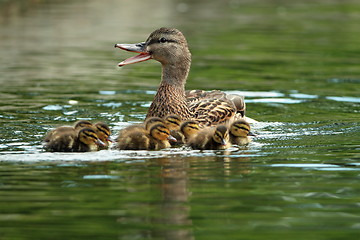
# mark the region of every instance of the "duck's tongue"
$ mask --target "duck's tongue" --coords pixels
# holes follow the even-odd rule
[[[140,43],[136,44],[115,44],[115,47],[118,48],[128,51],[133,52],[140,53],[139,55],[132,57],[129,58],[119,63],[118,66],[121,67],[125,65],[127,65],[144,61],[151,59],[151,54],[145,51],[144,52],[144,47],[145,43]]]

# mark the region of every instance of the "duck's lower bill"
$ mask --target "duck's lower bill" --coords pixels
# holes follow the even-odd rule
[[[146,61],[150,59],[151,59],[151,55],[148,53],[142,53],[136,56],[132,57],[131,57],[119,63],[118,64],[119,67],[123,67],[122,66],[131,64],[141,62]]]

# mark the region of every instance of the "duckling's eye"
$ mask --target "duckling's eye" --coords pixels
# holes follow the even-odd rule
[[[167,39],[163,37],[162,36],[159,40],[159,43],[163,43],[167,42]]]

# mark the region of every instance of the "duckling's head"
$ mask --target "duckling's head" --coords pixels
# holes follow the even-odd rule
[[[84,128],[79,131],[78,136],[79,141],[84,144],[91,147],[92,149],[92,146],[96,146],[104,147],[106,146],[105,143],[100,140],[97,135],[95,131],[91,128]]]
[[[93,124],[89,121],[85,120],[81,120],[77,122],[76,122],[74,126],[75,129],[78,130],[82,128],[92,128],[93,126]]]
[[[119,67],[126,65],[139,62],[145,61],[151,59],[157,60],[164,65],[170,64],[169,65],[182,63],[186,62],[191,63],[191,54],[188,48],[187,42],[183,34],[178,30],[174,28],[159,28],[150,34],[146,42],[135,44],[116,44],[115,47],[128,51],[140,53],[140,55],[127,59],[118,64]]]
[[[96,133],[99,139],[105,143],[106,145],[110,144],[108,143],[113,141],[110,139],[111,131],[108,125],[102,122],[99,122],[94,124]]]
[[[250,132],[250,127],[249,123],[244,120],[238,120],[234,122],[233,122],[230,127],[230,132],[233,136],[238,137],[242,137],[247,138],[245,137],[250,136],[254,135]]]
[[[179,130],[180,128],[181,122],[182,120],[180,116],[174,114],[170,114],[172,115],[169,115],[164,118],[164,122],[166,126],[170,131],[175,130]]]
[[[183,122],[180,127],[180,130],[184,135],[187,139],[188,138],[191,136],[196,134],[200,129],[199,123],[196,121],[192,120],[188,120],[188,121]]]
[[[156,139],[162,141],[169,140],[176,141],[176,139],[170,135],[170,130],[162,123],[157,123],[151,126],[149,131],[151,136]]]
[[[217,143],[221,145],[226,145],[229,140],[229,135],[227,127],[223,125],[220,125],[216,127],[213,137],[213,140]]]
[[[152,125],[160,123],[164,124],[164,122],[162,118],[158,117],[149,117],[151,118],[147,118],[144,123],[145,127],[145,129],[150,130],[151,126],[154,126]]]

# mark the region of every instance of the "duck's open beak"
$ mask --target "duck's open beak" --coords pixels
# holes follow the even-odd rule
[[[115,48],[119,48],[128,51],[137,53],[141,53],[139,55],[129,58],[119,63],[118,66],[121,67],[125,65],[127,65],[144,61],[151,59],[151,57],[150,53],[145,50],[145,42],[141,42],[143,43],[131,44],[115,44]]]

